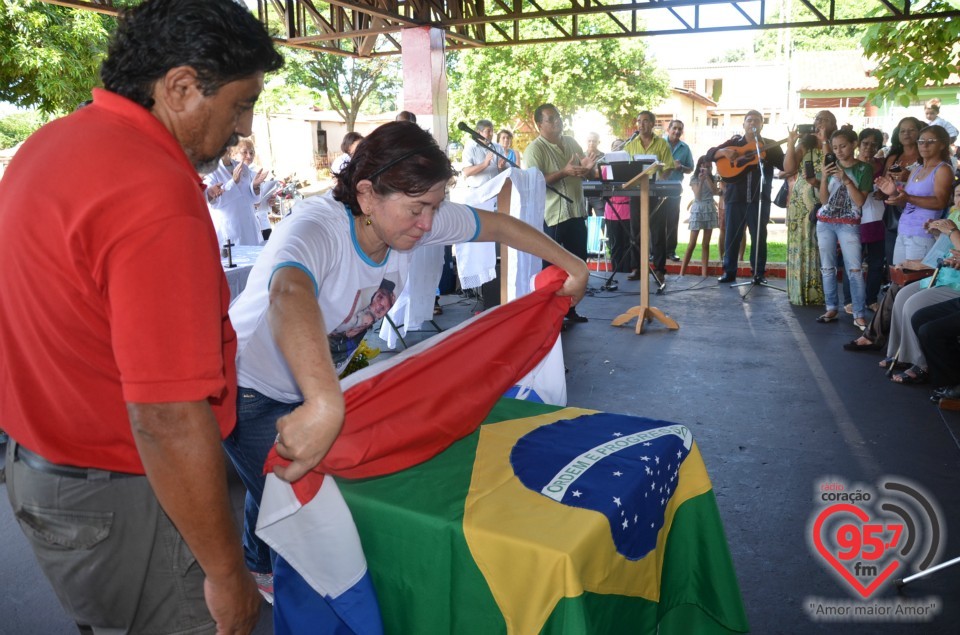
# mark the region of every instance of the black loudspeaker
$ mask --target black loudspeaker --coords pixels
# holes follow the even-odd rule
[[[439,285],[439,291],[441,295],[446,295],[455,293],[457,288],[457,276],[456,263],[452,251],[452,246],[446,245],[444,251],[444,262]]]
[[[492,308],[501,304],[500,289],[500,260],[498,257],[495,267],[496,275],[494,279],[486,283],[481,286],[481,296],[483,303],[484,310]]]

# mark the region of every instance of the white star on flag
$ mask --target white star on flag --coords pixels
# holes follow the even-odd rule
[[[576,490],[572,492],[573,496],[578,498],[581,497],[582,493],[581,491],[577,490]]]
[[[613,502],[617,505],[615,506],[620,507],[621,505],[621,499],[618,497],[613,497]]]
[[[623,529],[627,529],[629,525],[629,522],[626,520],[625,519],[622,525]]]
[[[613,475],[618,477],[622,476],[622,472],[618,471],[614,472],[613,471]]]

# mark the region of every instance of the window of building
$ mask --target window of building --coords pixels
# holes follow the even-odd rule
[[[696,90],[697,85],[696,80],[683,80],[682,87],[687,90]]]

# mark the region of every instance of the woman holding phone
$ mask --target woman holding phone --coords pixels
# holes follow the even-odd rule
[[[824,156],[821,172],[823,176],[819,189],[820,208],[817,213],[816,233],[820,252],[822,282],[826,303],[826,312],[816,320],[823,323],[837,321],[840,307],[837,283],[837,244],[839,243],[846,273],[849,277],[853,306],[854,324],[862,331],[868,326],[865,317],[865,282],[862,273],[862,256],[860,238],[860,227],[861,209],[873,187],[873,166],[853,157],[858,144],[858,138],[851,128],[846,127],[833,133],[830,140],[832,152]]]
[[[820,268],[820,259],[815,228],[810,219],[811,213],[819,204],[818,194],[820,185],[822,163],[830,137],[837,129],[836,119],[831,112],[824,110],[816,114],[811,132],[801,137],[797,127],[789,131],[789,142],[793,148],[785,153],[784,172],[788,174],[797,173],[796,183],[791,191],[786,215],[787,231],[787,264],[786,275],[788,296],[791,304],[801,306],[823,304],[824,298]]]

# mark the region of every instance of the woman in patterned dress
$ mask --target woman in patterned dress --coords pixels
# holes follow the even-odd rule
[[[819,190],[824,148],[837,128],[836,119],[830,111],[821,111],[815,116],[813,133],[798,141],[797,129],[790,130],[789,138],[794,150],[786,152],[784,160],[784,172],[798,172],[796,182],[791,192],[786,215],[787,231],[787,268],[786,273],[788,297],[791,304],[802,306],[823,304],[825,300],[823,292],[819,253],[815,225],[811,220],[811,213],[819,203]]]

